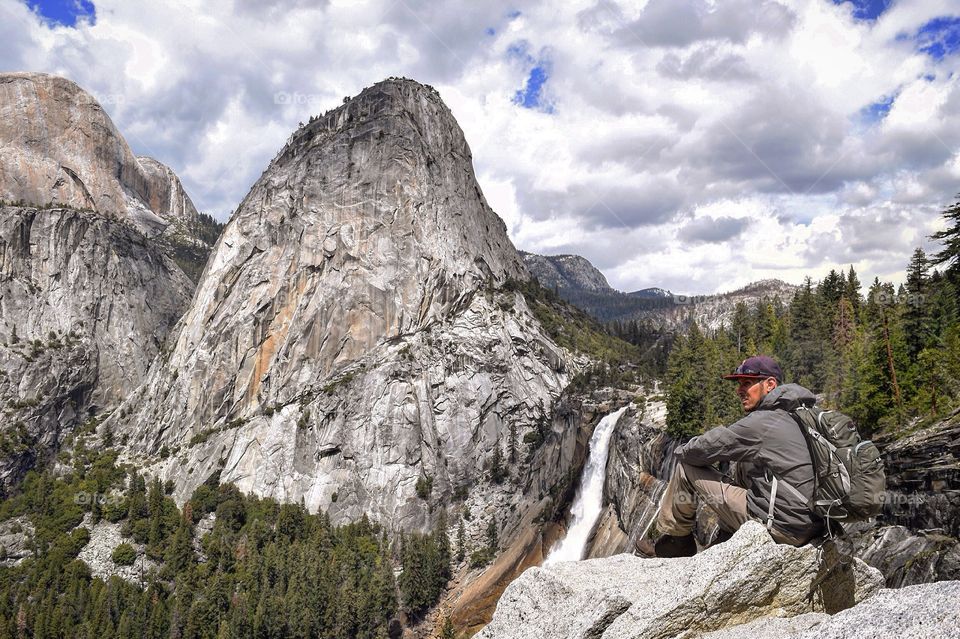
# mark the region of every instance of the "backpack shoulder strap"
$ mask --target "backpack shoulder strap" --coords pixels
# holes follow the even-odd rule
[[[774,521],[775,504],[779,480],[774,474],[771,481],[771,490],[768,509],[766,524],[768,531],[772,529]]]

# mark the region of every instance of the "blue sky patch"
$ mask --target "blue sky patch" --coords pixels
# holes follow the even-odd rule
[[[514,103],[529,109],[541,109],[549,113],[553,112],[552,106],[544,102],[542,93],[543,87],[549,77],[546,69],[543,65],[539,65],[532,67],[524,88],[516,92],[513,99]]]
[[[834,4],[839,5],[848,3],[853,5],[853,15],[855,19],[869,21],[876,20],[892,4],[892,0],[833,0]]]
[[[519,10],[513,10],[507,14],[507,17],[512,20],[517,18],[522,15],[521,11]]]
[[[538,59],[533,56],[530,51],[530,43],[525,40],[519,40],[510,44],[506,51],[508,57],[519,61],[525,66],[531,67],[524,87],[515,93],[512,102],[525,108],[536,109],[550,113],[554,113],[553,106],[543,100],[543,86],[549,78],[549,62],[542,57]]]
[[[960,17],[949,17],[945,16],[933,19],[920,28],[917,33],[915,39],[918,50],[929,55],[938,61],[960,49]]]
[[[495,35],[496,31],[493,27],[488,27],[485,29],[485,33],[487,36],[491,36]]]
[[[30,8],[52,26],[59,25],[70,27],[75,27],[78,21],[85,20],[93,24],[96,20],[95,6],[91,0],[29,0],[27,3]]]
[[[885,118],[889,112],[897,96],[895,95],[885,96],[873,103],[861,109],[861,116],[864,121],[869,124],[877,123]]]

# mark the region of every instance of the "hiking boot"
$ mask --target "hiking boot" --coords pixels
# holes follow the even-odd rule
[[[655,549],[656,557],[666,558],[681,557],[690,557],[696,555],[697,551],[697,545],[694,535],[692,533],[682,536],[664,535],[654,543]]]
[[[644,539],[635,545],[637,552],[646,557],[666,558],[687,557],[694,556],[698,550],[693,533],[682,536],[663,535],[654,542],[648,539]]]

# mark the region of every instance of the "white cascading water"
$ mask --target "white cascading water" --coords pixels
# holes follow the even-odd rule
[[[590,533],[600,514],[602,506],[602,494],[605,481],[605,473],[611,435],[620,417],[628,407],[624,407],[605,416],[596,427],[591,437],[589,445],[588,458],[582,474],[581,482],[571,508],[572,521],[565,538],[558,543],[544,561],[544,565],[564,561],[575,561],[581,559]]]

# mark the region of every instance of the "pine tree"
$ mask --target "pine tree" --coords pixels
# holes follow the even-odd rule
[[[147,501],[149,516],[149,521],[148,544],[151,548],[158,549],[164,537],[163,520],[163,514],[164,498],[162,486],[159,478],[155,478],[151,483]]]
[[[808,277],[804,284],[796,293],[789,309],[790,322],[789,333],[789,342],[786,361],[788,369],[796,381],[814,392],[818,392],[823,388],[825,343],[829,336],[822,310],[823,302],[813,290],[811,281]]]
[[[832,341],[833,365],[828,368],[828,374],[825,389],[838,405],[843,406],[843,398],[847,396],[850,384],[854,375],[855,359],[855,342],[858,338],[857,324],[855,320],[853,307],[850,301],[844,295],[838,302],[832,330]]]
[[[495,441],[492,456],[490,470],[490,476],[491,482],[498,484],[502,483],[505,473],[503,466],[499,439]]]
[[[838,303],[840,298],[844,296],[845,281],[843,275],[832,268],[827,276],[818,284],[817,291],[817,297],[821,300],[824,317],[823,322],[825,326],[833,326]]]
[[[465,525],[463,519],[460,517],[457,534],[457,548],[455,557],[458,564],[463,562],[466,550],[465,545]]]
[[[718,331],[715,337],[704,342],[704,358],[700,375],[701,387],[705,402],[705,413],[701,420],[703,431],[717,426],[732,423],[742,416],[741,405],[735,393],[735,386],[722,377],[736,368],[746,354],[738,351],[725,332]]]
[[[958,322],[957,295],[952,283],[935,270],[930,279],[930,286],[931,296],[929,304],[930,330],[936,344],[942,344],[948,330]]]
[[[852,264],[847,275],[844,295],[850,302],[853,308],[855,318],[859,317],[861,311],[862,303],[860,292],[861,284]]]
[[[730,338],[739,354],[745,353],[753,354],[746,350],[746,344],[754,339],[753,328],[748,309],[746,304],[741,301],[736,304],[733,317],[731,321]]]
[[[903,301],[903,327],[905,332],[908,355],[913,361],[922,349],[931,343],[932,335],[930,318],[928,312],[929,279],[928,274],[928,260],[922,248],[917,248],[912,256],[906,272],[905,295],[900,297]]]
[[[701,372],[706,356],[706,342],[696,323],[692,323],[686,336],[677,337],[669,358],[666,382],[667,396],[667,417],[666,421],[668,433],[675,437],[680,437],[698,434],[702,432],[707,410],[707,402],[703,391]]]
[[[188,519],[189,515],[186,511],[182,517],[165,555],[165,567],[176,575],[186,570],[195,560],[192,544],[192,526]]]
[[[765,299],[757,302],[753,314],[753,322],[755,329],[755,349],[751,351],[747,350],[747,354],[762,353],[771,354],[775,353],[775,337],[779,321],[776,315],[773,304],[768,300]]]
[[[437,596],[445,589],[451,574],[450,568],[451,556],[451,552],[449,538],[447,532],[447,520],[446,511],[442,510],[438,521],[431,538],[434,549],[434,562],[432,569]]]
[[[133,522],[142,518],[146,517],[148,513],[146,497],[146,487],[143,477],[134,470],[131,470],[129,475],[128,516],[129,521]]]
[[[441,624],[440,639],[455,639],[456,636],[454,628],[452,623],[450,617],[445,615],[443,618],[443,623]]]
[[[884,346],[885,346],[887,367],[889,372],[891,385],[898,409],[902,412],[903,404],[902,396],[899,384],[897,378],[897,369],[894,357],[894,338],[891,326],[893,322],[890,311],[885,305],[880,305],[880,313]]]
[[[950,380],[947,363],[944,359],[942,349],[926,348],[918,353],[917,362],[916,397],[915,402],[919,409],[935,417],[944,407],[940,398],[944,395],[950,395],[948,388]]]
[[[933,234],[930,239],[943,243],[943,248],[933,256],[931,261],[933,265],[947,265],[945,274],[955,287],[960,285],[960,195],[958,195],[958,201],[950,205],[941,212],[949,227]]]
[[[487,526],[486,534],[487,540],[487,547],[492,558],[497,551],[499,546],[498,533],[498,528],[495,516],[491,516]]]
[[[863,351],[859,358],[856,375],[856,386],[851,397],[851,414],[862,428],[868,432],[885,425],[892,416],[898,423],[903,417],[903,404],[898,375],[906,366],[906,348],[900,323],[896,312],[895,297],[892,285],[882,283],[875,278],[864,307],[864,316],[867,324]]]

